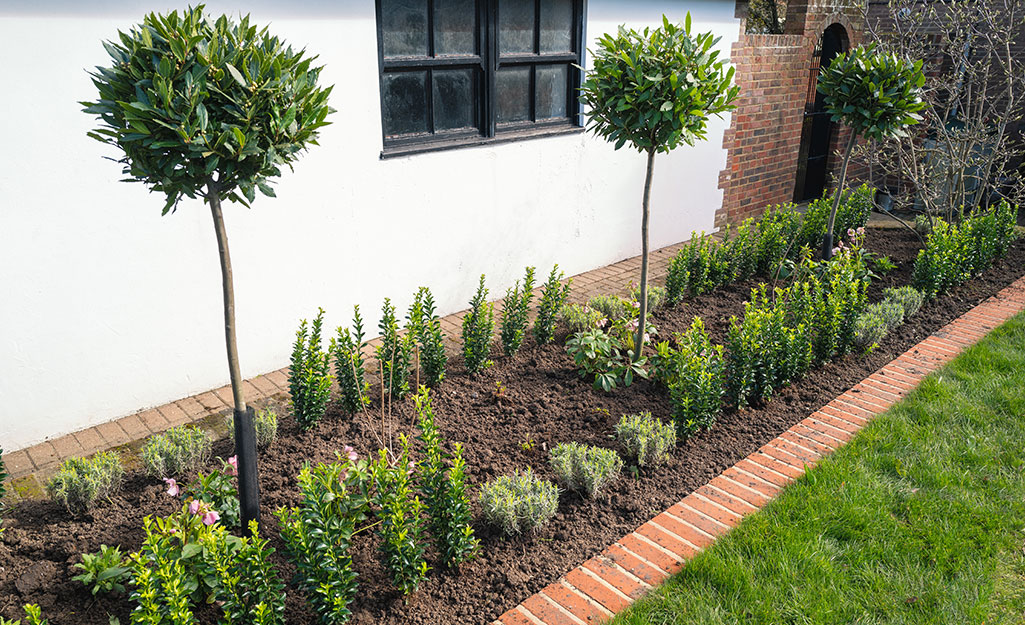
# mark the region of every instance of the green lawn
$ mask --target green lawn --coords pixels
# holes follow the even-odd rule
[[[904,624],[1025,623],[1025,316],[1019,315],[927,380],[912,395],[873,422],[849,444],[782,493],[780,497],[687,565],[684,570],[615,620],[614,624],[798,624],[811,623]]]

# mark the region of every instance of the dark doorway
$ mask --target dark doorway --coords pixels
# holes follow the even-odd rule
[[[824,96],[815,89],[813,102],[806,103],[795,189],[795,202],[803,202],[821,197],[826,187],[828,158],[835,135],[835,129],[829,115],[824,109]],[[846,49],[847,38],[845,29],[839,24],[833,24],[827,28],[823,34],[821,44],[821,53],[812,68],[810,90],[814,90],[818,75],[818,68],[827,66],[835,57]]]

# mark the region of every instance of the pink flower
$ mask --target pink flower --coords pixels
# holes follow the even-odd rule
[[[208,526],[212,525],[220,520],[220,516],[218,512],[214,510],[209,510],[203,517],[203,523]]]
[[[840,246],[835,248],[834,247],[832,251],[833,255],[834,255],[838,254],[841,250]]]
[[[856,234],[854,229],[848,229],[847,234],[849,238],[853,238],[855,235]]]
[[[351,446],[345,445],[343,448],[343,453],[347,456],[349,460],[354,462],[358,459],[358,455]]]
[[[650,337],[649,333],[644,333],[643,338],[643,342],[648,342],[650,341]]]
[[[193,499],[189,504],[188,511],[192,514],[197,514],[200,512],[201,502],[197,500]]]
[[[166,493],[171,496],[175,497],[179,495],[180,490],[175,479],[173,478],[164,478],[164,482],[168,487]]]
[[[638,309],[640,308],[640,303],[637,301],[633,301],[632,304],[633,308]]]
[[[411,461],[409,462],[408,463],[408,473],[411,474],[415,471],[416,466],[415,462]]]
[[[866,234],[865,233],[865,228],[863,227],[859,227],[857,230],[857,234],[862,235]]]
[[[238,460],[237,455],[228,458],[227,463],[229,468],[227,469],[230,474],[234,476],[238,476]]]
[[[608,321],[608,319],[603,317],[604,318],[602,318],[596,322],[596,327],[601,328],[603,328]]]

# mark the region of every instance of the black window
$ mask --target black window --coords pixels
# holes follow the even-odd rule
[[[585,0],[377,0],[383,129],[385,154],[454,146],[573,130],[579,126],[576,92],[580,83],[580,72],[574,65],[581,61]]]

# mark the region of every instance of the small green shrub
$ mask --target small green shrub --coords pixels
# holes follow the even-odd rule
[[[57,472],[47,483],[47,492],[51,500],[62,505],[72,514],[83,514],[97,499],[109,497],[120,489],[124,474],[121,458],[116,452],[101,452],[89,458],[73,458],[63,462]]]
[[[904,319],[904,309],[899,301],[886,299],[880,302],[870,305],[858,318],[855,325],[855,345],[863,349],[869,349],[885,336],[889,331],[903,323]]]
[[[488,291],[485,287],[485,276],[481,275],[477,291],[471,301],[469,310],[463,319],[462,327],[463,350],[465,362],[468,372],[472,375],[477,375],[492,364],[490,354],[494,331],[493,310],[493,305],[487,302]]]
[[[889,288],[884,290],[884,299],[898,303],[901,307],[903,311],[903,316],[905,320],[919,311],[925,300],[925,294],[910,286],[895,288]]]
[[[677,435],[682,439],[686,439],[701,429],[711,427],[722,410],[724,364],[723,359],[723,347],[712,343],[707,334],[703,322],[699,317],[695,317],[691,327],[685,332],[676,335],[676,348],[671,347],[667,341],[657,345],[654,370],[658,379],[669,389]]]
[[[437,314],[435,301],[432,294],[428,288],[422,286],[417,292],[408,315],[408,324],[413,340],[418,343],[420,351],[419,362],[424,374],[424,384],[432,388],[437,387],[445,377],[445,368],[447,364],[447,356],[444,344],[444,337],[441,326],[441,321]]]
[[[897,268],[897,265],[887,256],[881,256],[873,259],[872,262],[873,270],[880,275],[884,276]]]
[[[486,483],[481,487],[479,499],[485,519],[508,535],[535,530],[550,520],[557,512],[559,497],[558,488],[552,482],[538,478],[529,467],[523,472],[516,471],[512,476],[501,476]]]
[[[636,458],[639,467],[662,465],[668,458],[670,450],[674,448],[677,440],[676,429],[671,425],[662,423],[659,419],[653,417],[649,411],[633,415],[623,415],[615,427],[616,437],[632,457]]]
[[[537,315],[533,328],[536,344],[542,345],[552,342],[555,336],[556,320],[570,293],[572,280],[567,281],[565,285],[561,284],[564,274],[558,271],[557,263],[553,268],[543,286]]]
[[[618,478],[623,466],[623,461],[614,450],[572,442],[558,445],[550,451],[550,463],[558,479],[566,488],[593,498],[597,497],[606,486]]]
[[[325,414],[330,395],[332,377],[330,376],[329,355],[323,349],[321,337],[322,333],[324,311],[321,307],[308,330],[307,320],[301,320],[292,352],[289,373],[289,385],[291,405],[297,422],[302,429],[311,429]]]
[[[256,437],[256,443],[259,448],[264,449],[270,446],[276,438],[278,429],[278,417],[275,411],[270,409],[256,411],[253,421]],[[228,428],[228,435],[233,444],[235,439],[234,424],[234,415],[229,415],[226,420]]]
[[[605,319],[610,321],[614,321],[626,319],[632,311],[632,302],[615,295],[598,295],[590,299],[587,306],[591,309],[600,312]]]
[[[661,309],[665,304],[667,300],[667,292],[665,288],[653,284],[649,284],[647,288],[647,307],[649,312],[655,312]],[[632,284],[629,285],[631,300],[635,302],[640,302],[640,287]]]
[[[26,613],[26,625],[48,625],[48,621],[42,618],[41,608],[35,604],[25,604],[23,608]],[[22,625],[22,620],[8,620],[0,616],[0,625]]]
[[[143,463],[150,476],[159,478],[180,476],[197,470],[211,458],[212,441],[209,435],[196,427],[188,426],[177,426],[149,438],[142,449],[141,455]]]
[[[412,363],[413,339],[412,331],[400,336],[395,310],[389,298],[385,298],[379,327],[381,334],[381,342],[376,351],[376,356],[383,368],[383,375],[382,384],[391,397],[401,400],[410,392],[409,376]]]
[[[335,375],[340,391],[339,402],[344,410],[351,415],[365,409],[370,403],[370,386],[366,379],[366,362],[364,353],[367,347],[363,322],[358,305],[355,305],[352,328],[337,327],[337,336],[332,338],[329,349],[334,361]]]
[[[756,252],[757,260],[757,274],[767,277],[775,276],[784,260],[800,255],[800,247],[796,245],[798,234],[802,224],[800,215],[793,204],[784,204],[767,209],[758,223]]]
[[[381,540],[380,548],[383,566],[391,575],[394,584],[405,596],[415,592],[426,577],[429,569],[425,556],[426,548],[420,516],[423,510],[423,504],[412,488],[411,479],[415,464],[410,460],[408,438],[400,434],[401,452],[394,464],[388,456],[388,450],[380,450],[378,459],[372,467],[376,489],[375,503],[380,509],[378,516],[381,522],[378,529]]]
[[[867,225],[874,202],[875,189],[867,184],[863,184],[858,188],[845,190],[838,207],[833,232],[835,241],[841,241],[846,233],[857,230]],[[801,247],[807,247],[815,252],[819,249],[828,225],[828,221],[834,200],[834,196],[824,196],[811,202],[804,214],[796,245],[789,257],[794,258],[800,255]]]
[[[421,489],[428,514],[436,548],[444,565],[453,567],[474,557],[479,549],[479,543],[472,530],[470,503],[466,492],[465,471],[461,445],[456,442],[452,454],[448,458],[451,468],[446,468],[446,457],[441,448],[441,437],[435,422],[429,393],[426,388],[422,388],[416,398],[416,407],[421,433],[419,437],[424,446],[424,456],[419,466]]]
[[[561,306],[559,312],[559,318],[562,323],[567,326],[571,334],[595,329],[600,327],[601,323],[605,318],[601,312],[593,309],[588,306],[579,304],[568,304]]]
[[[346,623],[352,615],[349,606],[357,591],[357,574],[353,567],[350,550],[351,540],[357,526],[365,520],[368,507],[367,488],[369,480],[366,462],[349,457],[330,464],[304,465],[298,477],[299,487],[302,498],[298,506],[280,509],[276,512],[286,553],[296,568],[296,584],[305,594],[310,607],[323,623],[334,625]]]
[[[576,333],[567,341],[566,350],[573,358],[581,377],[593,377],[593,385],[595,389],[610,392],[620,386],[631,386],[635,377],[647,378],[647,373],[644,367],[648,363],[644,357],[634,361],[632,357],[633,353],[616,334],[607,333],[600,329],[592,329]]]
[[[223,625],[285,625],[285,588],[270,559],[275,550],[269,547],[269,540],[259,538],[259,527],[256,521],[250,521],[249,535],[238,538],[229,535],[221,528],[212,529],[204,533],[199,543],[202,547],[204,564],[211,570],[217,581],[209,599],[221,606]]]
[[[125,594],[125,585],[130,577],[130,567],[127,558],[123,555],[118,547],[110,547],[101,544],[100,550],[94,554],[85,553],[81,555],[81,561],[73,566],[84,572],[72,578],[89,588],[92,595],[114,593]]]
[[[508,289],[503,303],[502,318],[500,324],[500,336],[505,356],[512,356],[519,351],[527,331],[529,321],[530,307],[534,296],[533,291],[535,284],[535,267],[527,267],[522,287],[518,279],[512,288]]]

